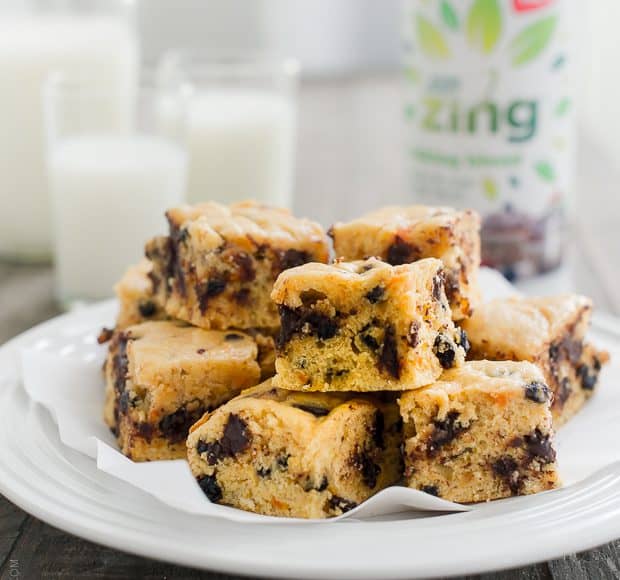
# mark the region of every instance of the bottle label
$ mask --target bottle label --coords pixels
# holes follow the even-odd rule
[[[416,199],[424,203],[443,204],[476,208],[483,215],[483,256],[486,264],[525,273],[544,270],[556,265],[560,258],[562,224],[572,184],[573,107],[568,7],[572,0],[412,0],[406,6],[406,76],[408,89],[405,113],[409,138],[407,155],[411,187]]]

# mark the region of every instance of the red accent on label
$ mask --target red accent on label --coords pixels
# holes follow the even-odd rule
[[[520,12],[525,12],[535,10],[542,8],[550,4],[555,0],[513,0],[513,4],[515,11]]]

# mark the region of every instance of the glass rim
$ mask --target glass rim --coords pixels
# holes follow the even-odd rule
[[[165,51],[160,58],[156,67],[157,73],[165,73],[174,66],[182,66],[181,71],[188,70],[190,76],[209,77],[260,77],[278,76],[295,79],[299,76],[301,67],[297,59],[290,57],[281,58],[263,54],[252,55],[241,53],[236,53],[213,55],[207,51],[182,48],[174,48]]]

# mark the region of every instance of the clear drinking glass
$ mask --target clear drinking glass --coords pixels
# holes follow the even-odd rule
[[[54,234],[54,255],[57,299],[65,305],[84,300],[100,299],[111,295],[113,286],[128,266],[142,259],[145,241],[165,230],[164,211],[182,202],[186,181],[185,116],[185,99],[179,90],[162,88],[146,81],[128,94],[123,90],[116,90],[93,79],[79,79],[57,76],[50,79],[43,96],[47,134],[47,166]],[[161,123],[160,111],[163,107],[174,113],[174,122]]]
[[[130,0],[0,0],[0,128],[0,254],[0,258],[21,261],[38,261],[50,259],[51,251],[51,226],[44,161],[44,130],[41,109],[41,93],[45,79],[53,71],[62,71],[68,74],[97,74],[101,84],[115,90],[122,90],[135,84],[138,59],[138,47],[134,24],[134,2]]]
[[[274,61],[263,59],[209,59],[203,55],[174,50],[164,56],[158,68],[159,79],[169,86],[184,86],[190,94],[188,109],[188,146],[189,160],[187,200],[192,203],[211,200],[227,203],[250,198],[280,206],[291,207],[293,191],[296,129],[296,95],[299,66],[294,60]]]

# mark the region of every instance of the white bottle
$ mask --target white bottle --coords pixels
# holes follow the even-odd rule
[[[552,269],[560,263],[567,217],[573,186],[573,104],[571,27],[574,0],[443,0],[420,2],[412,0],[405,10],[407,99],[405,114],[408,126],[409,144],[407,154],[410,185],[413,197],[417,202],[475,208],[483,215],[483,263],[500,269],[511,279]]]

